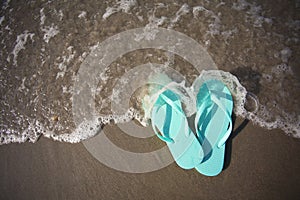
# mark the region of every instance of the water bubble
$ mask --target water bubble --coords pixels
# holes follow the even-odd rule
[[[246,96],[246,101],[244,106],[247,111],[250,112],[254,113],[257,112],[258,108],[259,108],[259,104],[257,96],[250,92],[248,92]]]

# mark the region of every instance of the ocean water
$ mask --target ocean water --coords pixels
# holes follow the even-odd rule
[[[96,1],[88,0],[84,2],[74,0],[69,2],[57,1],[30,1],[26,2],[2,1],[0,13],[0,45],[1,49],[0,88],[1,97],[0,102],[1,111],[0,120],[0,145],[15,142],[35,142],[41,137],[47,137],[55,140],[73,143],[92,137],[106,124],[127,123],[135,118],[143,126],[149,125],[149,114],[154,97],[158,94],[151,82],[152,78],[160,74],[159,82],[180,92],[188,116],[195,112],[192,85],[201,85],[196,80],[211,78],[221,79],[231,90],[235,102],[234,112],[236,116],[251,120],[254,124],[269,129],[281,129],[283,133],[296,138],[300,138],[300,75],[299,64],[300,1],[253,1],[249,0],[221,1],[146,1],[130,0]],[[193,54],[198,46],[185,46],[184,57],[174,53],[184,45],[185,39],[179,39],[176,44],[170,43],[167,50],[157,44],[156,48],[144,48],[136,46],[133,50],[117,56],[123,47],[129,49],[139,42],[146,40],[155,40],[161,28],[174,31],[175,35],[198,43],[202,54]],[[123,39],[121,44],[116,43],[125,31],[137,29],[144,32],[137,32],[134,43]],[[196,57],[210,64],[205,70],[199,71],[204,63],[191,63],[187,59]],[[104,58],[114,59],[104,69]],[[97,58],[104,50],[105,55],[97,60],[90,58]],[[84,68],[93,65],[99,68]]]

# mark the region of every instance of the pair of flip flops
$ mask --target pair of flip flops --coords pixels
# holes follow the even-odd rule
[[[176,163],[183,169],[195,169],[202,174],[208,176],[217,176],[223,169],[226,142],[232,131],[232,121],[231,117],[233,106],[233,102],[231,94],[229,90],[221,81],[214,79],[203,82],[196,96],[197,98],[197,112],[195,116],[195,125],[196,135],[193,133],[188,124],[187,118],[182,108],[179,96],[171,90],[165,90],[159,95],[152,109],[151,117],[152,127],[157,136],[162,140],[165,141]]]

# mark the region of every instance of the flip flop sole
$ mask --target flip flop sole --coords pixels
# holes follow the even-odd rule
[[[151,119],[159,131],[164,137],[171,138],[174,142],[166,142],[171,154],[178,166],[184,169],[191,169],[200,164],[203,158],[203,151],[201,146],[197,138],[188,126],[188,123],[181,106],[179,99],[173,97],[174,93],[168,90],[162,94],[169,99],[168,102],[163,103],[162,99],[158,99],[154,105],[158,109],[153,109]],[[173,106],[170,104],[175,104]],[[173,101],[171,102],[169,100]],[[176,109],[173,108],[176,107]]]
[[[205,156],[208,155],[204,161],[196,167],[197,171],[207,176],[216,176],[222,171],[224,163],[225,147],[226,143],[218,147],[219,142],[227,131],[230,122],[224,111],[213,102],[212,101],[212,105],[209,109],[210,113],[206,117],[211,118],[206,126],[204,131],[200,132],[199,138],[202,138],[202,146]],[[219,92],[227,95],[231,99],[223,98],[219,98],[220,102],[229,113],[230,116],[233,108],[233,103],[232,98],[230,92],[226,86],[222,82],[215,80],[211,80],[208,82],[204,83],[202,87],[200,88],[199,93],[204,92],[208,92],[210,90],[218,93]],[[198,98],[199,103],[204,100],[199,95]],[[208,91],[204,91],[206,86]],[[210,95],[216,95],[215,93]]]

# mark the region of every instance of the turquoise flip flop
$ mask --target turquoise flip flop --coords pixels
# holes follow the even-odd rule
[[[152,109],[151,117],[152,127],[159,139],[166,142],[171,154],[176,162],[181,168],[186,169],[190,169],[195,168],[199,164],[200,164],[203,158],[203,151],[201,146],[197,138],[193,133],[189,127],[187,119],[181,106],[181,103],[177,95],[170,90],[166,90],[160,94],[155,103]]]
[[[226,142],[232,131],[232,121],[231,116],[233,108],[233,102],[231,94],[229,90],[221,81],[212,79],[203,83],[203,85],[201,86],[197,95],[197,113],[195,119],[195,127],[197,134],[197,136],[202,146],[204,153],[204,158],[201,164],[196,166],[196,170],[202,174],[208,176],[216,176],[222,171],[224,163],[224,158]]]

